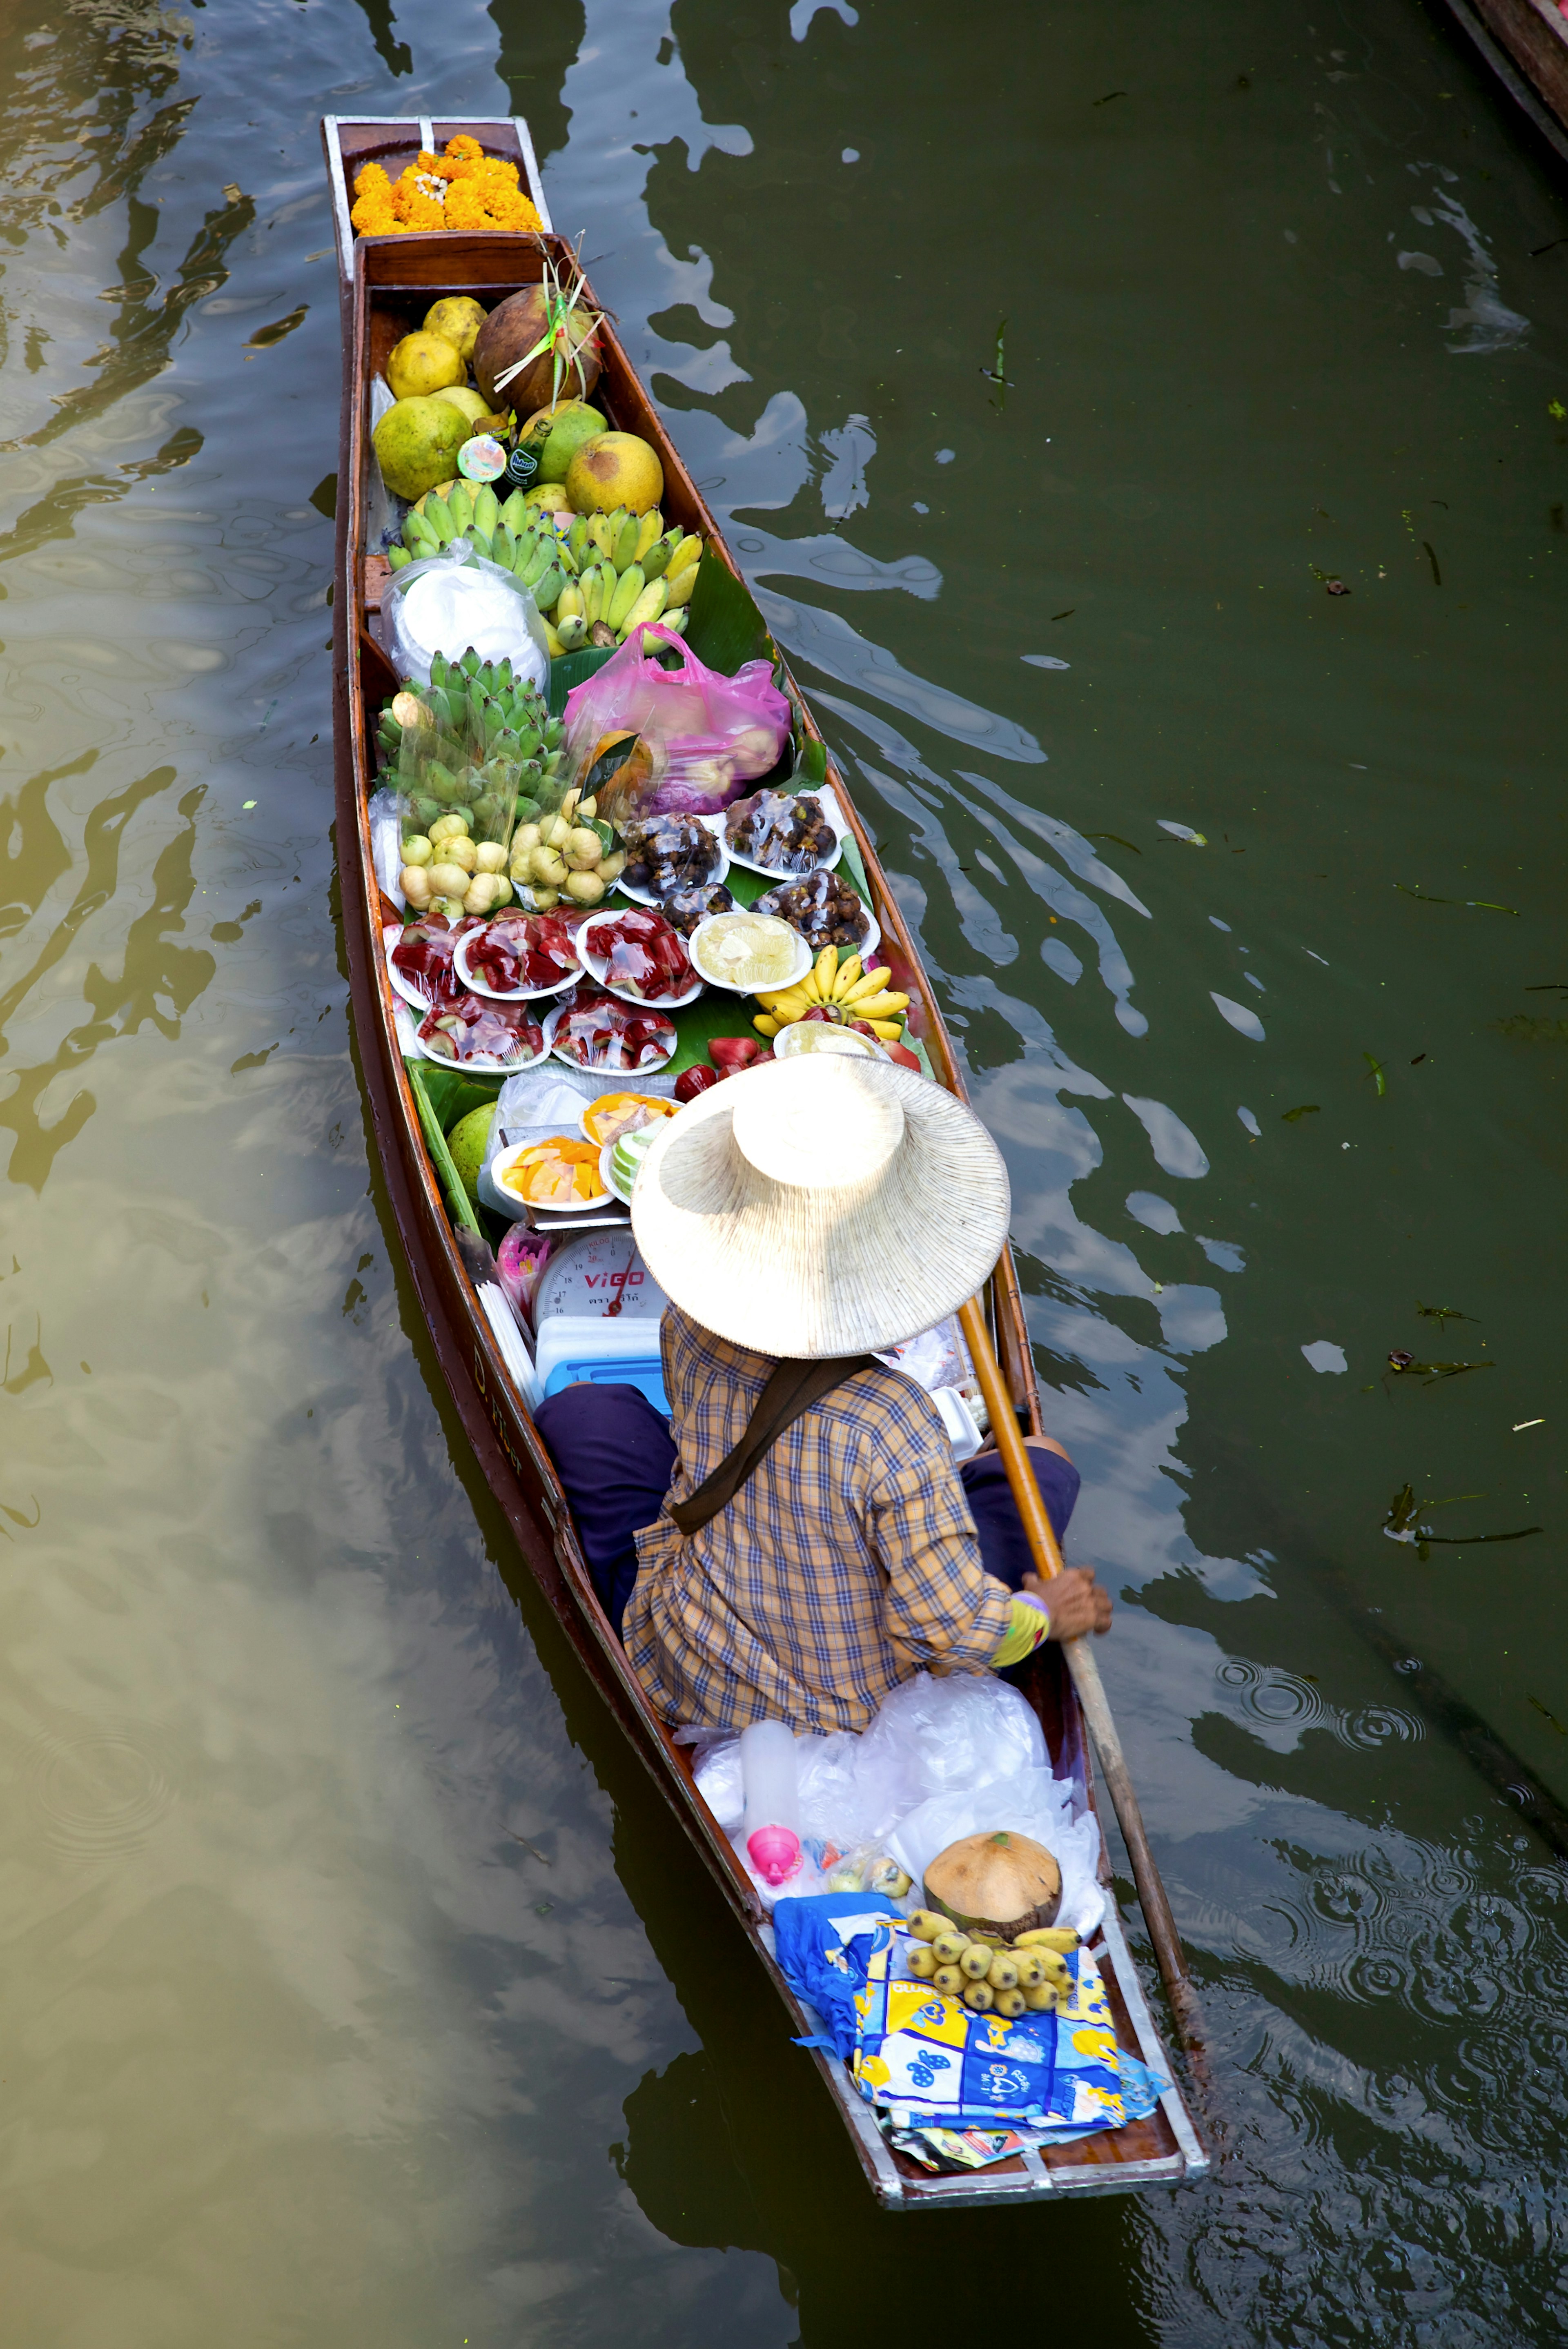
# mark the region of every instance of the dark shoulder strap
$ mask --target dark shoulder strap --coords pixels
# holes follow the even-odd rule
[[[741,1442],[688,1498],[670,1508],[670,1514],[682,1536],[689,1536],[711,1520],[745,1484],[779,1437],[807,1411],[859,1371],[875,1365],[874,1355],[810,1361],[784,1360],[778,1362],[765,1383]]]

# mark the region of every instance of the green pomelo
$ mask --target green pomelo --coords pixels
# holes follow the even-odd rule
[[[541,460],[538,477],[540,483],[564,482],[574,455],[584,443],[607,432],[607,419],[590,406],[581,403],[559,408]]]
[[[372,434],[375,450],[387,487],[404,499],[414,500],[454,475],[457,452],[472,433],[471,420],[452,402],[430,396],[399,400],[382,418]]]
[[[495,1104],[488,1103],[469,1112],[452,1129],[447,1138],[449,1149],[459,1177],[471,1201],[478,1205],[477,1180],[483,1160],[487,1140],[495,1112]]]

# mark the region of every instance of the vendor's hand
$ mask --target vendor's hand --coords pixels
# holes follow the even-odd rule
[[[1047,1582],[1030,1573],[1023,1576],[1022,1589],[1041,1600],[1050,1614],[1050,1639],[1064,1641],[1091,1631],[1103,1635],[1110,1628],[1114,1605],[1109,1595],[1096,1581],[1092,1568],[1069,1568]]]

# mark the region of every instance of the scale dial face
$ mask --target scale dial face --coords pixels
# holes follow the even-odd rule
[[[668,1302],[667,1297],[648,1271],[629,1233],[624,1226],[603,1233],[587,1233],[554,1251],[542,1277],[535,1306],[535,1327],[555,1314],[580,1318],[602,1318],[620,1299],[618,1319],[646,1321],[656,1319]]]

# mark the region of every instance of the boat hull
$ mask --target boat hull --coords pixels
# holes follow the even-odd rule
[[[354,240],[339,201],[345,378],[340,416],[333,657],[336,833],[351,1013],[377,1149],[415,1290],[464,1433],[526,1565],[666,1805],[719,1887],[784,2005],[794,2036],[810,2037],[817,2020],[797,2002],[774,1960],[771,1931],[754,1889],[692,1781],[689,1757],[656,1717],[596,1597],[562,1494],[466,1268],[423,1143],[387,978],[381,926],[395,915],[376,885],[369,829],[372,712],[395,682],[367,625],[377,578],[366,561],[369,382],[391,345],[440,294],[471,292],[493,302],[540,276],[536,241],[493,234]],[[1207,2158],[1174,2085],[1150,2119],[1074,2146],[1025,2155],[981,2173],[934,2177],[889,2147],[840,2065],[817,2049],[809,2053],[837,2107],[871,2191],[891,2209],[942,2209],[1179,2183],[1207,2168]],[[666,470],[666,517],[699,533],[738,578],[722,535],[613,333],[598,394],[620,428],[639,432],[658,449]],[[961,1096],[962,1078],[909,934],[845,785],[828,767],[862,853],[884,938],[881,955],[913,998],[912,1019],[940,1081]],[[1042,1650],[1029,1691],[1059,1775],[1074,1776],[1093,1804],[1092,1775],[1075,1695],[1058,1649]],[[1112,1903],[1099,1955],[1121,2043],[1168,2076],[1170,2071]],[[992,1285],[991,1311],[999,1355],[1020,1412],[1038,1429],[1038,1403],[1016,1273],[1006,1253]],[[344,195],[340,125],[323,126],[336,194]],[[811,734],[817,732],[791,682],[790,691]],[[395,160],[399,141],[388,135],[380,150]],[[571,268],[570,252],[555,243],[558,265]]]

